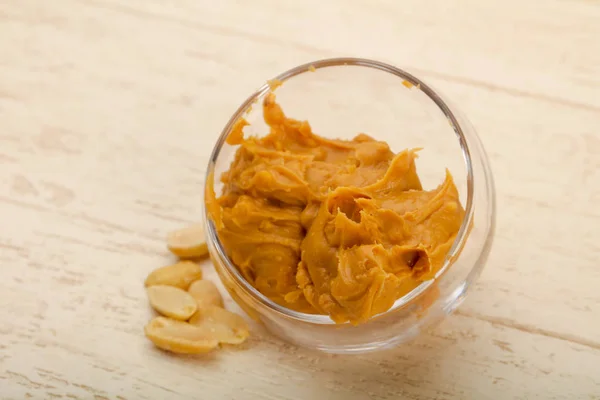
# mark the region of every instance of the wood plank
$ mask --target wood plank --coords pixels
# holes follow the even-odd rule
[[[461,4],[354,0],[343,2],[233,2],[138,0],[58,0],[52,3],[24,0],[0,3],[0,261],[3,266],[0,287],[0,384],[4,398],[176,398],[190,397],[296,399],[318,396],[329,399],[364,398],[534,398],[597,399],[600,392],[600,273],[596,266],[600,253],[600,135],[600,7],[597,2],[549,0],[543,5],[511,1],[499,3],[465,0]],[[354,357],[326,356],[286,345],[253,325],[254,336],[243,351],[228,350],[203,358],[169,356],[153,348],[143,337],[141,329],[150,316],[141,282],[150,270],[173,261],[164,246],[164,233],[201,218],[201,193],[208,152],[231,112],[263,80],[301,62],[338,55],[373,57],[409,68],[458,103],[478,130],[492,160],[498,195],[498,227],[493,251],[481,279],[457,314],[413,343],[388,352]],[[217,278],[206,264],[207,276]],[[227,307],[237,307],[229,297]]]

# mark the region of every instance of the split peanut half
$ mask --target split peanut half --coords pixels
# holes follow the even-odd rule
[[[198,280],[193,282],[188,289],[188,293],[195,299],[198,305],[198,309],[202,309],[212,305],[213,306],[223,307],[224,305],[222,297],[216,286],[213,282],[206,280]]]
[[[213,337],[217,339],[220,343],[235,344],[242,344],[249,336],[249,329],[245,320],[240,316],[236,314],[217,306],[208,306],[207,308],[198,310],[190,320],[189,323],[199,328],[213,333]]]
[[[205,257],[208,253],[208,251],[204,229],[201,224],[197,224],[169,233],[167,237],[167,246],[170,251],[181,259],[185,259]]]
[[[176,353],[187,354],[196,354],[209,352],[218,346],[219,342],[213,333],[207,330],[188,323],[163,317],[156,317],[147,324],[145,328],[145,334],[156,346],[162,349]]]
[[[178,320],[184,321],[190,318],[197,310],[197,302],[189,293],[177,287],[161,285],[147,287],[147,292],[150,304],[156,311],[165,316]]]
[[[145,286],[166,285],[178,287],[182,289],[187,290],[191,283],[202,278],[202,271],[199,265],[191,261],[181,261],[175,264],[156,269],[149,274],[145,282]]]

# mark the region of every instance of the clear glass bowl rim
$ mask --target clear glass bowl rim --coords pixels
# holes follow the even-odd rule
[[[457,257],[466,242],[473,217],[474,176],[472,166],[471,153],[462,127],[454,113],[438,93],[425,83],[413,75],[397,67],[382,62],[364,58],[342,57],[317,60],[300,65],[286,71],[271,79],[283,82],[304,73],[311,73],[318,69],[332,67],[355,66],[370,68],[389,73],[411,84],[421,90],[437,106],[447,119],[450,126],[454,131],[458,139],[466,168],[467,176],[467,199],[465,207],[465,215],[456,238],[446,257],[444,264],[433,279],[426,281],[396,301],[393,307],[374,318],[382,317],[400,307],[404,306],[422,293],[437,279],[442,275]],[[219,239],[214,225],[206,207],[204,207],[204,217],[208,240],[214,244],[214,248],[227,271],[241,288],[256,301],[263,306],[285,317],[302,322],[321,325],[341,325],[335,323],[327,315],[300,313],[275,303],[257,290],[245,279],[228,257]],[[243,117],[251,106],[272,88],[267,80],[263,85],[243,102],[229,120],[223,129],[211,154],[205,178],[205,200],[209,189],[208,185],[218,157],[232,128],[239,118]]]

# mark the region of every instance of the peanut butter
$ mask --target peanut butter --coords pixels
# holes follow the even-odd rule
[[[227,254],[245,278],[260,292],[278,304],[297,311],[329,315],[336,323],[350,322],[357,324],[389,309],[395,301],[435,274],[441,267],[462,223],[464,214],[452,176],[447,171],[444,182],[434,190],[423,190],[415,166],[418,148],[394,154],[387,144],[361,133],[351,140],[326,139],[313,133],[308,122],[287,118],[272,93],[268,93],[263,105],[264,118],[270,129],[268,136],[244,138],[242,129],[247,122],[239,120],[227,143],[240,145],[230,168],[220,177],[224,185],[221,196],[217,198],[214,191],[207,196],[207,207]]]

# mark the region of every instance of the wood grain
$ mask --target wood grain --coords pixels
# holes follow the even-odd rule
[[[167,398],[238,399],[380,399],[515,398],[600,399],[600,206],[600,2],[587,0],[526,2],[348,0],[324,2],[305,1],[78,0],[0,2],[0,321],[0,399],[163,399]],[[262,81],[294,65],[314,59],[341,55],[371,57],[403,66],[440,89],[464,110],[479,132],[492,162],[498,193],[498,226],[494,247],[481,279],[458,313],[415,342],[389,352],[355,357],[327,356],[289,346],[253,326],[254,335],[243,351],[228,350],[202,358],[173,357],[156,350],[143,338],[142,327],[151,315],[141,282],[149,271],[172,261],[165,248],[164,234],[200,218],[201,187],[209,150],[234,108]],[[204,273],[216,278],[208,263]]]

